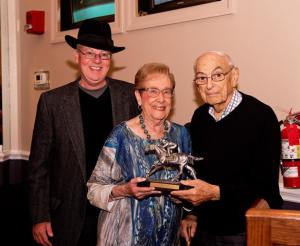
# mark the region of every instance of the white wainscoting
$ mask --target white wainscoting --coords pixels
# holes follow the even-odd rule
[[[28,160],[30,152],[28,151],[12,150],[8,151],[4,151],[0,152],[0,162],[3,162],[7,160]]]
[[[286,188],[284,187],[282,182],[279,182],[279,186],[281,195],[284,201],[294,202],[296,203],[300,203],[300,188],[296,189],[297,188]]]

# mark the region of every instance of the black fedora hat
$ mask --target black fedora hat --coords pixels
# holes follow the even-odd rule
[[[100,21],[93,19],[83,20],[78,32],[77,39],[69,35],[65,35],[65,40],[72,48],[76,49],[78,43],[79,44],[97,49],[106,50],[110,51],[114,53],[121,51],[125,49],[125,47],[120,47],[114,46],[114,43],[112,39],[111,29],[108,23]]]

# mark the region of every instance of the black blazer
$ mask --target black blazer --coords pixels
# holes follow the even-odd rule
[[[78,81],[74,81],[66,85],[42,94],[39,100],[32,140],[28,169],[29,205],[33,225],[40,222],[51,221],[54,233],[53,245],[74,246],[79,238],[85,215],[86,199],[87,190],[86,186],[85,149],[79,98]],[[108,84],[110,90],[113,116],[113,125],[129,119],[135,116],[138,112],[132,84],[117,80],[107,78]]]

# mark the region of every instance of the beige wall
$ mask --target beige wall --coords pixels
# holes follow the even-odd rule
[[[137,70],[143,63],[154,61],[164,62],[170,66],[174,73],[177,81],[176,91],[175,110],[171,120],[181,123],[185,123],[189,121],[197,105],[192,81],[193,77],[193,63],[198,54],[206,50],[222,50],[230,54],[241,70],[240,83],[240,89],[244,92],[252,95],[272,106],[280,120],[292,106],[295,111],[300,110],[300,31],[299,27],[300,17],[299,13],[300,5],[300,0],[237,0],[237,10],[235,14],[133,31],[114,35],[115,44],[127,46],[125,51],[114,55],[114,63],[118,69],[112,74],[116,78],[132,81]],[[72,50],[64,43],[50,44],[50,2],[55,0],[21,0],[20,4],[21,76],[20,86],[21,92],[21,138],[23,150],[29,150],[37,102],[41,92],[33,89],[33,72],[42,68],[50,71],[51,89],[76,78],[76,71],[72,65]],[[29,10],[46,10],[46,31],[44,35],[30,35],[22,30],[25,23],[25,13]]]

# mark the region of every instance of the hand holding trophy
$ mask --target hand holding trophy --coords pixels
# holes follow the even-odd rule
[[[195,161],[204,160],[200,157],[195,157],[189,154],[181,153],[176,152],[178,148],[177,144],[166,140],[167,139],[162,139],[157,143],[148,145],[145,151],[148,154],[154,154],[157,156],[158,160],[154,162],[151,168],[146,176],[147,180],[139,184],[141,186],[148,186],[153,187],[157,190],[165,192],[169,192],[174,190],[187,189],[184,185],[180,184],[180,181],[184,175],[192,179],[196,179],[196,172],[192,166]],[[178,171],[176,176],[170,180],[156,180],[150,178],[154,173],[161,169],[165,169],[166,168],[177,169]]]

